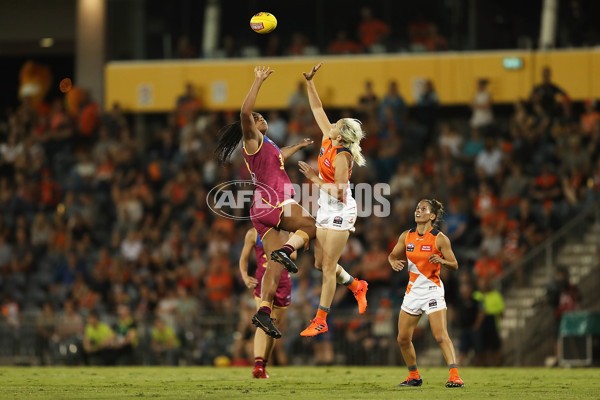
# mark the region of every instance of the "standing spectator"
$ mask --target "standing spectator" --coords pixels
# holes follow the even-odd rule
[[[487,178],[492,178],[501,171],[503,155],[501,150],[497,145],[495,139],[491,137],[487,137],[484,142],[484,149],[477,156],[475,160],[475,166],[478,170],[482,170],[484,174]]]
[[[471,106],[473,113],[470,122],[470,126],[473,128],[478,128],[482,129],[487,127],[492,124],[494,118],[492,110],[492,96],[488,89],[488,79],[484,78],[480,78],[477,83],[477,92],[474,97]]]
[[[388,91],[384,96],[379,106],[378,114],[380,122],[383,124],[386,118],[386,111],[391,111],[394,121],[396,121],[396,128],[398,132],[401,132],[404,126],[404,122],[406,118],[406,114],[407,108],[404,100],[398,89],[398,85],[396,81],[391,81],[388,87]]]
[[[134,362],[134,349],[138,343],[138,336],[136,328],[136,324],[131,315],[131,311],[128,305],[121,304],[117,308],[117,313],[118,319],[115,328],[115,345],[117,360],[117,365],[132,365]]]
[[[151,333],[152,341],[152,349],[157,361],[161,365],[169,365],[173,366],[178,365],[178,357],[180,342],[174,330],[171,326],[167,326],[163,319],[159,317],[155,317],[154,326]]]
[[[490,254],[487,248],[480,248],[480,258],[475,261],[474,268],[475,275],[479,278],[493,279],[498,278],[502,276],[502,266],[499,259],[494,255]]]
[[[368,49],[374,45],[383,44],[384,41],[390,33],[390,28],[386,23],[373,17],[371,8],[365,7],[361,9],[361,21],[358,27],[358,34],[363,48]]]
[[[291,94],[288,100],[287,104],[291,114],[294,115],[298,114],[299,110],[309,110],[310,108],[309,102],[305,85],[303,81],[298,81],[297,90]]]
[[[379,102],[379,100],[373,89],[373,85],[372,81],[367,80],[365,83],[365,92],[359,97],[358,102],[358,112],[362,115],[361,120],[365,119],[362,116],[367,116],[372,112],[376,112]]]
[[[555,341],[555,354],[558,359],[558,336],[562,315],[566,312],[578,310],[581,299],[581,294],[578,287],[570,282],[569,272],[567,267],[561,266],[556,269],[553,281],[547,286],[547,302],[553,309],[553,321],[554,325],[552,333]]]
[[[560,95],[562,101],[568,100],[568,95],[563,89],[553,83],[551,79],[551,67],[545,66],[542,71],[542,83],[534,87],[530,95],[530,100],[534,103],[539,102],[547,115],[552,116],[556,116],[558,103],[557,105],[556,97]]]
[[[54,361],[55,346],[57,322],[57,318],[51,303],[45,302],[42,307],[42,311],[37,318],[36,322],[38,339],[39,353],[41,365],[52,365]]]
[[[499,332],[501,319],[504,309],[504,301],[501,293],[491,287],[491,279],[488,277],[479,277],[478,282],[479,290],[474,293],[475,300],[481,303],[481,308],[474,326],[478,331],[481,348],[483,352],[479,357],[478,365],[483,366],[500,366],[502,363],[501,340]]]
[[[594,131],[594,129],[599,129],[600,119],[600,113],[597,109],[597,104],[596,100],[592,99],[586,99],[584,102],[584,107],[585,109],[580,118],[581,133],[586,143],[589,142]]]
[[[426,142],[427,144],[432,137],[437,123],[437,119],[439,104],[439,99],[434,87],[432,80],[425,80],[422,90],[417,99],[417,103],[415,109],[415,117],[418,122],[426,128]]]
[[[481,352],[479,336],[475,328],[477,319],[479,314],[480,306],[479,302],[474,299],[473,284],[467,280],[466,282],[462,282],[460,286],[460,299],[456,313],[457,325],[460,331],[459,338],[459,351],[458,360],[459,366],[464,366],[469,364],[468,360],[471,349],[477,354]]]
[[[199,111],[202,105],[201,101],[196,94],[195,89],[192,83],[188,82],[185,87],[184,93],[178,97],[176,103],[177,123],[178,127],[182,128],[188,123],[190,118],[198,111]]]
[[[356,54],[360,53],[361,49],[359,44],[349,39],[346,31],[341,30],[336,33],[336,38],[330,43],[328,51],[329,54]]]
[[[114,348],[115,335],[111,328],[105,323],[100,321],[98,313],[95,311],[91,311],[88,317],[83,342],[83,347],[88,359],[89,364],[94,365],[109,365],[113,363],[114,359],[113,346]]]

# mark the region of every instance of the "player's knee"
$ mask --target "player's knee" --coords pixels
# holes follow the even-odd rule
[[[449,339],[448,335],[445,333],[441,333],[437,334],[434,334],[434,337],[436,341],[438,344],[442,344],[448,341]]]
[[[315,268],[321,271],[322,271],[323,265],[322,266],[322,261],[320,260],[315,260]]]
[[[397,340],[400,346],[406,346],[410,344],[411,342],[411,336],[406,334],[400,333],[399,333],[397,337]]]

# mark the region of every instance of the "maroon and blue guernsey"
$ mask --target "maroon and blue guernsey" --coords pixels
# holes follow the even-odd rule
[[[247,167],[249,171],[255,186],[252,206],[250,212],[251,219],[261,238],[265,236],[269,230],[279,225],[282,211],[280,208],[283,202],[287,200],[292,199],[295,194],[293,187],[284,167],[284,158],[278,146],[265,135],[263,135],[263,140],[257,151],[252,154],[248,154],[244,146],[242,153]]]

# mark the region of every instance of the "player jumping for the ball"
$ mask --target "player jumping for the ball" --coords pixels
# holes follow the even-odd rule
[[[252,111],[261,85],[273,71],[266,67],[255,67],[255,80],[243,103],[241,111],[241,122],[235,122],[223,128],[219,137],[216,151],[217,157],[221,162],[227,161],[242,139],[243,143],[243,156],[255,184],[254,198],[250,213],[251,220],[261,238],[266,254],[271,255],[262,281],[261,302],[258,312],[253,316],[253,323],[262,329],[270,336],[276,338],[281,337],[281,333],[272,322],[271,315],[272,304],[284,265],[289,272],[295,273],[298,269],[289,256],[297,249],[307,248],[310,240],[316,237],[315,221],[310,214],[293,199],[294,191],[284,167],[285,159],[313,142],[307,139],[296,145],[280,149],[266,135],[268,127],[266,120],[258,113]],[[288,232],[294,233],[288,241]]]
[[[360,142],[364,135],[359,120],[348,118],[343,118],[332,124],[325,113],[313,79],[322,64],[318,63],[309,73],[303,73],[307,82],[308,98],[313,115],[323,135],[318,161],[318,175],[307,163],[299,162],[301,172],[313,183],[320,188],[319,207],[316,220],[317,232],[317,240],[315,248],[315,265],[323,271],[323,282],[320,303],[316,316],[301,334],[303,336],[311,336],[328,331],[326,319],[336,290],[336,282],[347,285],[354,293],[359,303],[359,313],[364,313],[367,306],[366,294],[367,290],[367,282],[352,277],[338,265],[338,261],[346,244],[350,232],[355,230],[354,226],[357,218],[357,206],[350,189],[349,181],[354,162],[360,166],[365,165],[365,160],[361,152]]]

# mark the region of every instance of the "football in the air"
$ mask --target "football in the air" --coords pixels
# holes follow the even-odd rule
[[[259,12],[252,17],[250,23],[251,29],[260,34],[266,34],[272,32],[276,28],[277,24],[277,19],[273,14],[265,12]]]

